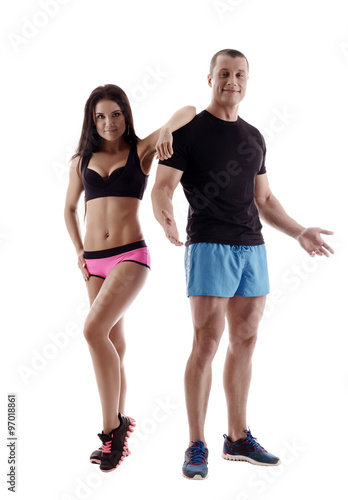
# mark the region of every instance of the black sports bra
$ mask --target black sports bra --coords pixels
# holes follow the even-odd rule
[[[111,173],[108,177],[103,177],[94,170],[88,167],[89,162],[92,154],[82,157],[81,169],[82,181],[84,186],[86,202],[92,199],[111,196],[122,197],[133,197],[141,200],[147,185],[148,175],[144,174],[141,168],[136,146],[132,144],[127,160],[126,165],[115,169]]]

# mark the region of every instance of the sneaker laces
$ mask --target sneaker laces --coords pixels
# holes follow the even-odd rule
[[[111,448],[112,440],[108,441],[106,441],[106,442],[102,444],[102,452],[105,453],[109,453],[111,452]]]
[[[204,462],[206,457],[206,449],[203,442],[195,442],[191,441],[192,445],[189,450],[190,450],[190,463],[194,465],[198,465]]]
[[[250,431],[250,429],[246,430],[243,432],[247,434],[247,436],[248,437],[244,438],[244,441],[251,445],[255,448],[260,452],[265,452],[267,453],[265,449],[259,444],[256,437],[253,437]]]

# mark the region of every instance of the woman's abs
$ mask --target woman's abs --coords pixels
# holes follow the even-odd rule
[[[137,216],[138,200],[121,198],[115,199],[104,198],[104,199],[91,200],[87,204],[87,224],[84,242],[84,247],[85,251],[95,251],[107,249],[125,245],[142,240],[143,236],[139,221]]]

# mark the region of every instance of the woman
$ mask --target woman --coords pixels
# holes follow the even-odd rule
[[[91,355],[101,401],[103,418],[103,432],[99,435],[103,446],[91,454],[90,460],[94,463],[100,463],[100,469],[105,472],[114,470],[128,454],[127,439],[134,426],[134,420],[124,415],[126,381],[123,360],[125,349],[123,322],[124,314],[143,286],[150,268],[150,258],[138,219],[138,211],[156,149],[159,159],[167,159],[172,155],[171,132],[188,123],[195,115],[195,107],[188,106],[176,112],[165,126],[141,140],[135,134],[131,109],[127,96],[120,88],[114,85],[106,85],[94,89],[86,103],[83,126],[77,152],[72,159],[65,208],[65,222],[78,256],[78,265],[86,282],[91,307],[85,322],[84,333]],[[84,189],[87,220],[84,244],[81,238],[77,209],[80,196]]]

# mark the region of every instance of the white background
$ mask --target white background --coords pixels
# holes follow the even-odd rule
[[[2,74],[1,133],[2,145],[0,243],[1,283],[1,402],[0,406],[1,492],[7,493],[7,393],[17,393],[17,499],[99,499],[120,498],[187,499],[196,494],[202,499],[236,500],[267,499],[343,498],[346,487],[344,424],[347,420],[346,305],[347,260],[346,217],[346,177],[348,42],[346,1],[207,0],[49,1],[2,2],[1,22]],[[221,376],[227,340],[225,336],[214,362],[214,380],[207,419],[206,435],[209,448],[209,479],[201,482],[184,480],[180,472],[188,439],[182,377],[192,341],[189,301],[185,296],[183,249],[170,246],[153,216],[150,199],[156,161],[142,205],[141,221],[153,263],[148,282],[127,315],[127,362],[128,384],[127,413],[138,420],[130,457],[113,474],[102,474],[88,462],[90,452],[101,444],[96,434],[101,431],[101,411],[90,355],[82,333],[84,318],[88,309],[87,294],[62,216],[68,179],[68,162],[76,147],[81,129],[84,105],[91,91],[100,84],[113,83],[123,87],[132,102],[137,134],[142,138],[163,124],[176,109],[191,103],[199,112],[208,105],[211,93],[206,81],[211,55],[223,48],[237,48],[249,58],[250,74],[247,95],[240,107],[240,116],[263,131],[267,144],[267,168],[271,187],[290,215],[304,225],[320,226],[336,233],[329,240],[337,252],[333,257],[311,260],[295,241],[265,226],[272,288],[254,357],[254,372],[247,417],[252,432],[268,450],[283,457],[283,466],[272,469],[224,461],[220,456],[227,423]],[[176,217],[184,239],[187,204],[179,188],[175,197]],[[50,4],[50,14],[45,14],[44,4]]]

